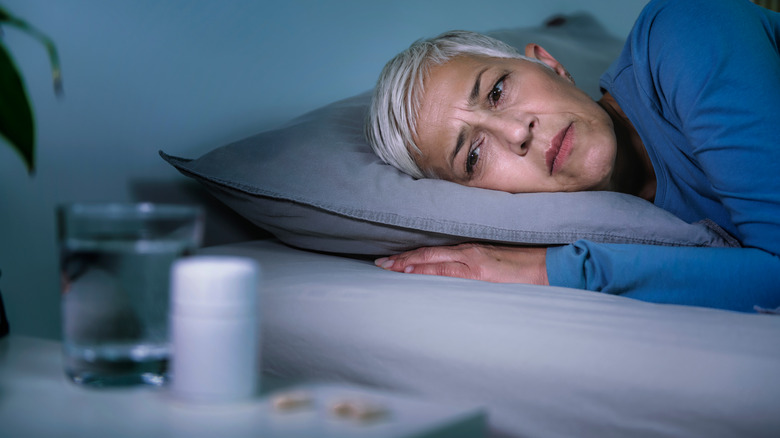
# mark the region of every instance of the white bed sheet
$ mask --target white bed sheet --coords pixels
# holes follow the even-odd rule
[[[203,249],[203,253],[241,255],[257,259],[263,268],[264,284],[261,294],[262,322],[262,363],[266,372],[304,380],[345,381],[397,390],[435,400],[478,402],[486,407],[492,436],[533,437],[581,436],[618,437],[742,437],[777,436],[780,431],[780,316],[737,313],[719,310],[646,303],[625,298],[562,288],[488,283],[458,279],[393,273],[376,268],[371,262],[292,249],[272,239]]]

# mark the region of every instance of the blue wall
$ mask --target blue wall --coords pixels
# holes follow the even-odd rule
[[[15,153],[0,144],[0,285],[14,333],[53,338],[59,337],[59,292],[53,208],[65,201],[133,200],[184,178],[157,157],[159,148],[175,155],[195,157],[214,147],[276,125],[313,108],[370,88],[385,61],[416,39],[456,27],[480,31],[542,23],[543,19],[557,12],[591,11],[615,36],[624,37],[645,0],[538,1],[498,0],[317,1],[71,0],[0,0],[9,10],[30,22],[56,40],[62,60],[65,94],[60,100],[53,96],[46,53],[36,41],[11,28],[5,29],[5,40],[24,74],[37,119],[38,172],[30,178]],[[144,195],[138,195],[138,185],[148,188]]]

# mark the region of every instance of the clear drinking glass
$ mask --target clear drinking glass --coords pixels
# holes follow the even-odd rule
[[[168,320],[170,267],[177,258],[190,254],[201,244],[204,225],[204,214],[200,208],[191,206],[151,204],[98,204],[77,203],[60,206],[57,210],[61,268],[64,372],[76,383],[94,386],[161,385],[165,382],[169,352]]]

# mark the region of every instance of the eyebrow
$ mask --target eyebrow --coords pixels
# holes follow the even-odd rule
[[[472,107],[476,105],[479,99],[480,93],[482,75],[490,68],[486,67],[481,70],[478,73],[475,80],[474,85],[468,97],[468,106]],[[466,137],[466,131],[464,126],[459,132],[453,152],[450,161],[451,168],[454,170],[454,161],[465,143]]]

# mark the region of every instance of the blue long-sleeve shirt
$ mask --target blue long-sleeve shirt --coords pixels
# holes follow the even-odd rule
[[[744,248],[689,248],[602,244],[585,241],[547,250],[547,267],[550,284],[618,294],[652,302],[697,305],[752,312],[754,305],[770,308],[780,307],[780,134],[780,15],[743,0],[654,0],[645,7],[629,36],[621,55],[601,78],[601,87],[610,92],[635,126],[647,150],[657,177],[655,204],[692,223],[708,217],[737,238]]]

